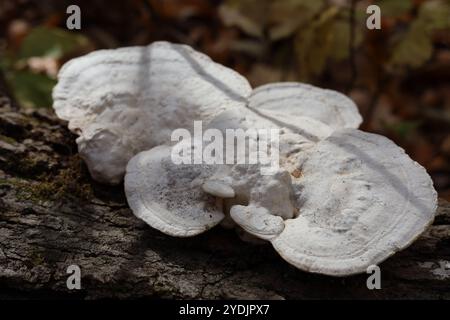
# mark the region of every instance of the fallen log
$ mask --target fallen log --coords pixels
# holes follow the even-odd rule
[[[302,272],[281,259],[269,245],[256,245],[242,242],[234,232],[216,228],[200,236],[184,239],[170,237],[152,229],[133,215],[127,206],[122,186],[110,187],[96,183],[90,177],[84,164],[77,155],[74,135],[66,129],[66,124],[56,118],[50,110],[21,111],[11,108],[9,99],[0,95],[0,298],[58,298],[91,299],[108,297],[125,298],[170,298],[215,299],[219,298],[308,299],[325,298],[390,299],[395,298],[450,299],[450,203],[441,200],[434,224],[412,246],[381,264],[381,290],[369,290],[366,285],[369,273],[343,278],[336,278]],[[77,264],[81,270],[81,290],[67,289],[67,267]]]

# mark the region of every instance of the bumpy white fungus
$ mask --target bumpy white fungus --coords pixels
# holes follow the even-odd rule
[[[215,168],[205,165],[173,164],[171,157],[171,146],[158,146],[148,151],[142,152],[133,157],[128,164],[125,179],[125,190],[128,203],[134,214],[154,228],[169,235],[180,237],[194,236],[207,230],[218,224],[224,217],[220,201],[202,191],[201,185],[207,177],[211,176]]]
[[[284,228],[284,222],[281,217],[270,214],[267,209],[262,207],[235,205],[231,208],[230,215],[233,220],[247,232],[261,239],[270,240],[282,232]]]
[[[432,181],[424,168],[409,158],[404,151],[387,138],[357,130],[348,129],[334,132],[331,136],[317,144],[299,167],[302,174],[300,179],[293,181],[293,186],[300,209],[297,218],[285,220],[285,227],[278,237],[272,239],[272,244],[285,260],[302,270],[338,276],[364,272],[369,265],[379,263],[398,251],[410,245],[426,228],[433,220],[437,202],[437,195],[433,187]]]
[[[276,83],[262,86],[252,91],[247,81],[235,72],[211,61],[208,57],[187,46],[158,42],[146,47],[136,47],[98,51],[71,61],[61,69],[53,95],[55,111],[59,117],[69,121],[69,128],[80,135],[77,141],[80,153],[86,162],[93,177],[100,182],[117,183],[122,179],[126,166],[125,189],[128,202],[134,214],[154,228],[173,236],[184,237],[197,235],[220,223],[228,227],[236,224],[248,234],[269,241],[285,260],[302,270],[338,276],[364,272],[369,265],[377,264],[412,243],[433,220],[438,198],[431,179],[423,168],[408,157],[402,149],[384,137],[356,130],[362,120],[354,103],[343,94],[299,83]],[[178,128],[192,129],[194,120],[202,120],[210,128],[218,129],[226,136],[227,129],[279,129],[279,167],[270,175],[262,174],[261,164],[176,164],[173,160],[169,143],[172,131]],[[259,142],[261,138],[249,136],[247,142]]]
[[[289,117],[289,115],[277,114],[268,109],[264,116],[250,108],[231,108],[215,116],[209,123],[207,128],[212,128],[219,129],[225,137],[227,129],[241,129],[245,132],[250,129],[256,130],[261,129],[267,132],[271,129],[279,129],[279,142],[280,166],[288,170],[292,162],[298,164],[298,158],[302,156],[306,150],[312,147],[319,141],[329,136],[334,131],[331,127],[317,120],[307,117],[298,116],[296,117]],[[250,135],[248,139],[253,139]]]
[[[121,182],[127,163],[133,154],[170,141],[170,133],[177,128],[191,129],[194,120],[206,121],[227,108],[245,105],[251,90],[247,80],[234,71],[214,62],[208,57],[185,45],[178,45],[165,42],[156,42],[146,47],[131,47],[112,50],[100,50],[72,60],[63,66],[58,75],[58,83],[53,93],[55,111],[59,117],[69,121],[69,128],[80,135],[77,141],[80,155],[86,162],[93,178],[99,181],[113,184]]]
[[[306,151],[307,155],[298,158],[297,169],[298,174],[287,175],[285,168],[271,176],[260,176],[257,166],[233,166],[227,170],[221,169],[210,178],[215,181],[226,181],[227,186],[231,186],[236,196],[232,199],[225,199],[225,207],[229,208],[231,219],[244,230],[258,238],[269,240],[284,259],[298,268],[307,271],[337,276],[341,276],[364,272],[368,266],[379,263],[410,244],[420,235],[433,220],[437,202],[437,196],[430,178],[424,168],[409,158],[404,151],[387,138],[353,129],[341,129]]]

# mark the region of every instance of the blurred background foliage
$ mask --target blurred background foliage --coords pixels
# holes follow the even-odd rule
[[[432,176],[441,196],[450,200],[450,0],[163,0],[139,0],[117,1],[98,0],[78,1],[50,0],[0,0],[0,67],[10,92],[15,98],[18,105],[24,108],[51,108],[51,94],[59,67],[68,60],[96,49],[133,45],[145,45],[159,39],[188,44],[210,56],[215,60],[233,68],[247,77],[253,86],[276,81],[302,81],[344,92],[354,99],[365,119],[362,129],[386,135],[405,148],[414,159],[426,167]],[[78,32],[65,29],[66,9],[69,4],[77,4],[81,7],[82,27]],[[367,7],[376,3],[381,9],[381,30],[366,29]]]

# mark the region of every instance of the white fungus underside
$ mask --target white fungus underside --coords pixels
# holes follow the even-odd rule
[[[272,241],[273,246],[285,260],[302,270],[338,276],[364,272],[369,265],[378,264],[396,252],[406,247],[420,235],[433,220],[437,202],[437,196],[430,178],[424,168],[409,158],[402,149],[386,138],[356,130],[349,129],[339,131],[317,144],[301,167],[302,179],[294,182],[294,187],[300,196],[299,201],[302,205],[298,217],[285,221],[284,231]]]

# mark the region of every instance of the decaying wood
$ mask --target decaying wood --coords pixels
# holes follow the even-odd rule
[[[50,111],[19,112],[10,107],[7,99],[1,98],[0,109],[0,298],[43,298],[50,297],[83,298],[117,297],[124,298],[142,297],[209,298],[273,298],[277,299],[338,298],[384,299],[389,298],[450,298],[450,204],[441,200],[435,222],[426,233],[410,247],[381,264],[381,290],[368,290],[366,285],[367,274],[338,279],[299,271],[281,259],[269,245],[254,245],[242,242],[234,232],[216,228],[201,236],[185,239],[173,238],[160,233],[134,217],[127,206],[122,187],[106,187],[93,182],[76,152],[75,137],[66,130],[66,124],[56,119]],[[68,290],[66,286],[67,267],[73,264],[81,266],[82,290]]]

